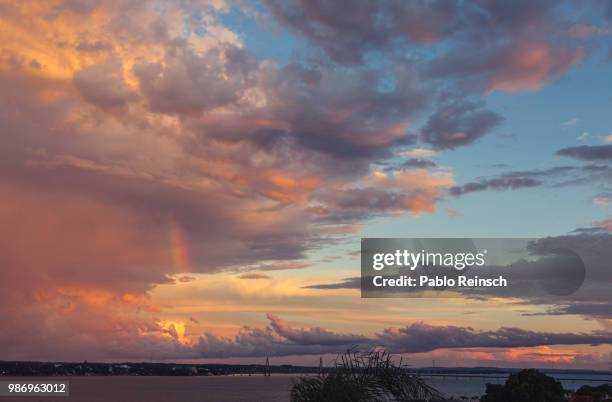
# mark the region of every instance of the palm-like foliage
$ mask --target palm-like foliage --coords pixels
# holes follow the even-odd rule
[[[359,352],[353,350],[337,357],[335,368],[317,377],[303,377],[294,383],[291,393],[291,402],[362,402],[395,401],[445,401],[443,394],[428,385],[419,377],[409,372],[400,360],[399,364],[395,364],[391,355],[385,351],[377,350],[366,352]]]

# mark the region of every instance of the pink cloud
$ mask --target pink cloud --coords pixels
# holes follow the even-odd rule
[[[499,54],[491,63],[495,63],[496,67],[492,72],[486,89],[488,92],[500,89],[509,91],[528,90],[538,89],[546,83],[559,77],[563,74],[573,65],[579,62],[584,56],[584,52],[579,48],[573,48],[562,47],[541,43],[536,43],[521,40]]]

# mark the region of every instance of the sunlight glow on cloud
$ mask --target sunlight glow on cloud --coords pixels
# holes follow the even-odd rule
[[[0,244],[0,321],[13,323],[0,329],[1,359],[184,358],[259,356],[267,349],[282,355],[333,352],[338,345],[385,340],[400,352],[427,352],[441,348],[484,347],[546,347],[550,345],[608,342],[607,334],[498,329],[491,331],[408,322],[398,330],[383,329],[380,335],[313,327],[296,329],[274,315],[291,300],[298,299],[303,313],[342,316],[328,307],[329,299],[313,302],[322,292],[310,286],[315,278],[335,275],[307,257],[365,232],[365,224],[376,218],[400,216],[407,219],[434,214],[442,204],[469,192],[541,186],[548,172],[503,175],[458,185],[456,168],[426,159],[471,146],[495,132],[506,120],[483,100],[489,92],[537,90],[561,77],[590,55],[584,41],[604,34],[576,26],[568,44],[560,47],[555,39],[568,32],[554,4],[525,2],[521,10],[498,24],[509,11],[500,3],[471,3],[460,9],[461,2],[408,4],[324,2],[264,1],[260,16],[254,16],[243,4],[223,1],[165,2],[136,2],[125,0],[82,2],[55,0],[47,2],[5,1],[0,7],[0,121],[0,196],[2,200]],[[263,22],[309,44],[285,61],[249,47],[248,35],[222,18],[230,12]],[[610,145],[561,148],[558,154],[580,160],[610,161]],[[238,315],[225,329],[233,335],[206,330],[207,321],[201,315],[212,315],[215,309]],[[241,305],[248,314],[272,313],[267,327],[243,327]],[[426,342],[432,333],[448,334],[445,344],[433,345]],[[182,315],[172,309],[171,297],[186,304]],[[416,55],[427,46],[440,50],[420,59]],[[600,174],[605,180],[606,169],[600,165],[582,170]],[[454,334],[465,335],[471,342],[454,342]],[[380,64],[370,62],[370,55],[382,53]],[[202,280],[215,285],[197,293]],[[185,292],[185,299],[167,289],[173,287]],[[444,207],[449,216],[460,216],[456,209]],[[603,206],[604,197],[596,197],[592,203]],[[339,289],[337,293],[355,295],[353,290]],[[344,311],[357,316],[353,304]],[[381,321],[395,319],[388,311]],[[595,224],[610,229],[607,220]],[[212,305],[198,302],[210,296]]]

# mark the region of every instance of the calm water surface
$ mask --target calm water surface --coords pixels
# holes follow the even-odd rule
[[[225,402],[235,401],[240,402],[285,402],[289,400],[289,392],[294,376],[282,375],[274,375],[268,377],[254,376],[167,377],[54,377],[49,380],[68,380],[70,384],[70,397],[22,397],[16,398],[0,397],[0,402],[50,402],[54,401],[75,402],[162,402],[173,401],[198,402],[202,401]],[[476,376],[472,378],[441,378],[425,379],[431,385],[449,396],[478,396],[485,392],[486,382],[503,383],[504,380],[483,379]],[[576,389],[585,384],[599,385],[603,382],[573,381],[564,380],[563,374],[555,377],[560,380],[566,389]],[[587,377],[607,379],[607,376],[590,375]],[[564,377],[580,378],[579,374]],[[31,377],[23,380],[33,380]],[[1,380],[10,380],[5,377]]]
[[[16,398],[0,397],[0,402],[32,402],[36,401],[45,402],[59,401],[72,402],[163,402],[171,401],[186,402],[215,401],[213,402],[248,401],[257,402],[261,401],[282,402],[288,401],[292,377],[279,375],[269,377],[257,376],[166,377],[131,377],[127,376],[97,377],[54,377],[49,380],[68,380],[70,384],[70,397],[20,397]],[[23,380],[34,380],[31,377]]]

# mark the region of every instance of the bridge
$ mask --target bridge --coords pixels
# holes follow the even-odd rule
[[[475,374],[457,373],[430,373],[416,372],[414,374],[420,377],[425,378],[447,378],[464,379],[487,380],[487,379],[494,380],[506,380],[508,377],[508,375]],[[565,381],[569,381],[594,382],[598,382],[605,383],[610,381],[609,379],[599,378],[557,378],[555,379]]]

